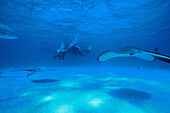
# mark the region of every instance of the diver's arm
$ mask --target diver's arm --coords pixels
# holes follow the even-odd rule
[[[79,55],[84,56],[87,54],[79,50],[78,53]]]
[[[78,51],[79,55],[84,56],[90,53],[90,50],[87,50],[81,51],[80,50]]]
[[[84,54],[85,52],[84,56],[90,53],[90,51],[92,47],[90,45],[89,48],[86,50],[84,50]]]

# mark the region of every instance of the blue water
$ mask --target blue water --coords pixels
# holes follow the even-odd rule
[[[134,46],[146,50],[153,51],[156,46],[160,54],[170,55],[170,1],[168,0],[0,0],[0,24],[4,24],[13,30],[17,35],[18,39],[5,39],[0,36],[0,113],[89,113],[170,113],[169,107],[170,105],[170,64],[158,60],[150,62],[137,58],[117,58],[111,59],[105,62],[98,62],[97,58],[99,54],[106,50],[116,51],[125,46]],[[67,54],[63,62],[58,59],[54,60],[54,53],[60,46],[63,42],[67,44],[71,43],[78,34],[79,38],[77,45],[84,49],[91,45],[92,47],[90,54],[83,57]],[[17,70],[22,70],[26,68],[32,69],[33,68],[41,67],[44,69],[35,73],[29,77],[25,76],[31,72],[25,71],[14,71]]]

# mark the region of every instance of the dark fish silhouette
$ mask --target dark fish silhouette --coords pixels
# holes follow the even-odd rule
[[[51,79],[41,79],[37,80],[33,80],[30,82],[37,83],[50,83],[59,82],[61,80]]]

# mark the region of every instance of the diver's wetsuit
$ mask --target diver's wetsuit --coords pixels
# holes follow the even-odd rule
[[[81,48],[77,46],[73,46],[67,51],[73,55],[78,56],[79,55],[84,56],[86,55],[91,51],[87,50],[82,51],[79,49]]]

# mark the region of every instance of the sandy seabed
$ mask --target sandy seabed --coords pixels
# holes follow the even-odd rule
[[[158,69],[137,68],[103,67],[76,67],[58,68],[57,66],[56,71],[42,71],[34,73],[32,76],[28,77],[25,76],[30,73],[26,71],[17,71],[11,72],[12,69],[1,70],[0,79],[0,113],[170,113],[168,106],[170,106],[170,71],[166,70]]]

